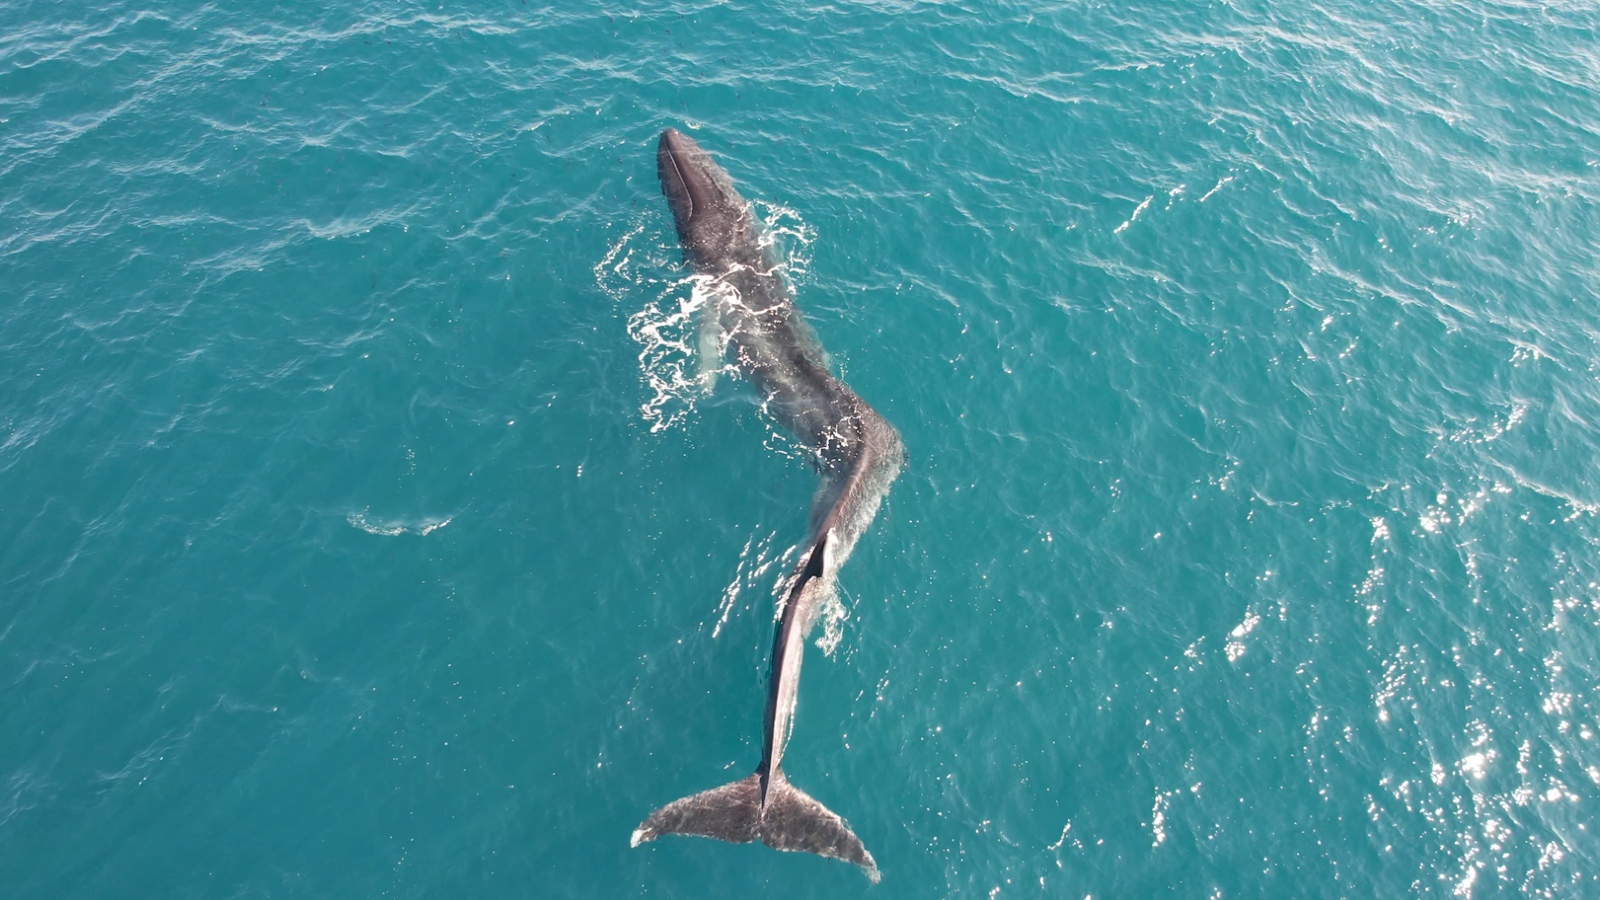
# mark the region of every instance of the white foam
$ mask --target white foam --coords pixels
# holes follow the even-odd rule
[[[640,406],[640,415],[652,432],[661,432],[685,422],[696,408],[697,400],[712,390],[721,374],[736,374],[736,368],[718,357],[724,342],[708,338],[715,330],[701,328],[701,317],[725,304],[740,302],[726,285],[704,276],[683,276],[676,264],[676,239],[669,234],[651,231],[646,222],[636,223],[620,236],[592,268],[598,287],[618,303],[644,303],[627,317],[626,332],[641,347],[638,356],[640,377],[649,395]],[[794,210],[779,205],[756,202],[750,208],[762,227],[761,244],[775,256],[779,273],[792,282],[807,272],[815,233]]]

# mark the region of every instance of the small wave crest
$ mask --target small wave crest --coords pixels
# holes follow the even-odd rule
[[[396,536],[406,534],[425,536],[450,524],[453,520],[453,515],[438,519],[403,520],[399,519],[373,519],[367,510],[347,515],[347,522],[352,526],[368,533],[381,536]]]

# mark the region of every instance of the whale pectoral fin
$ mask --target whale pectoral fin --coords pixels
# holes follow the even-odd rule
[[[723,356],[726,343],[718,312],[714,307],[714,300],[708,300],[700,312],[696,351],[696,377],[703,393],[710,394],[714,389],[723,365]]]

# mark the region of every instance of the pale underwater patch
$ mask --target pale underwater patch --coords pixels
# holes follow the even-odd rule
[[[447,516],[441,519],[429,518],[412,520],[402,519],[374,519],[369,517],[369,511],[365,510],[358,513],[348,514],[347,521],[350,525],[368,533],[381,536],[396,536],[407,534],[425,536],[445,527],[453,521],[454,515]]]

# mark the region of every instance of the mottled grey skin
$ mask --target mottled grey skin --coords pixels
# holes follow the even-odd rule
[[[792,721],[805,640],[822,606],[832,596],[836,573],[871,520],[903,461],[898,433],[851,390],[828,372],[819,348],[794,307],[786,281],[761,241],[761,230],[724,171],[693,140],[670,128],[659,137],[657,169],[688,262],[697,274],[710,279],[703,317],[718,339],[701,346],[723,346],[738,370],[760,390],[766,410],[813,451],[821,477],[804,546],[785,592],[774,637],[760,764],[749,778],[682,799],[657,810],[633,833],[634,846],[664,833],[694,834],[738,842],[758,840],[778,849],[807,851],[855,863],[875,882],[879,873],[871,856],[842,819],[788,783],[779,767]]]

